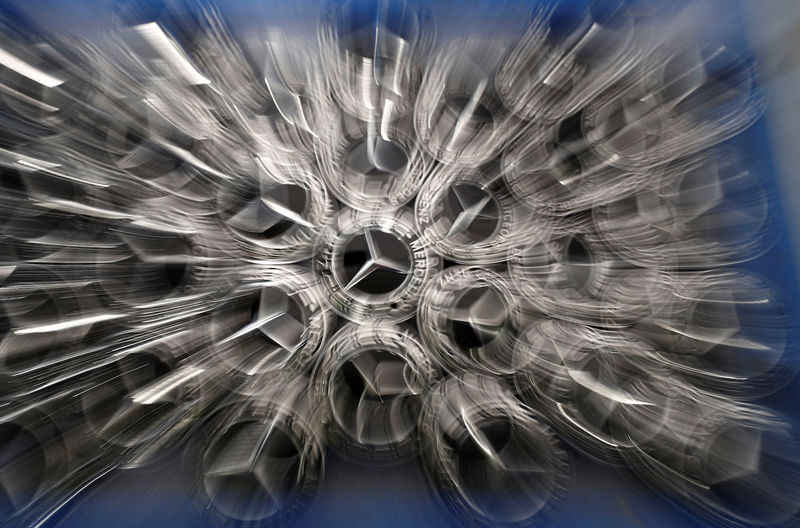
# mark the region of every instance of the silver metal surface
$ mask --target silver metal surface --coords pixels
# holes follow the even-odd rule
[[[256,176],[247,175],[237,179],[234,185],[220,185],[217,201],[218,215],[227,228],[236,236],[240,250],[247,260],[257,263],[268,260],[272,262],[295,262],[304,260],[312,256],[318,233],[331,219],[335,211],[335,204],[327,189],[317,178],[315,166],[308,161],[277,167],[259,159],[252,162]]]
[[[625,326],[656,312],[663,303],[670,286],[669,268],[662,263],[662,268],[636,266],[624,260],[611,251],[593,229],[589,218],[579,217],[556,227],[550,237],[544,237],[521,248],[514,248],[510,251],[509,272],[515,284],[532,305],[545,313],[564,319],[580,322],[599,322],[605,326]]]
[[[756,258],[774,244],[778,232],[774,209],[775,197],[770,187],[764,184],[761,165],[743,162],[741,157],[727,149],[713,149],[669,164],[657,172],[657,180],[647,187],[625,198],[596,206],[593,214],[598,233],[625,259],[643,266],[651,267],[670,261],[674,266],[687,267],[734,264]]]
[[[428,278],[441,269],[441,258],[419,242],[412,212],[407,209],[400,209],[391,213],[360,213],[350,209],[343,209],[323,233],[314,265],[329,293],[332,308],[341,316],[354,321],[402,321],[413,316],[421,289]]]
[[[455,266],[446,269],[428,283],[420,298],[417,319],[421,335],[433,359],[449,373],[468,370],[504,375],[515,372],[511,354],[516,336],[523,319],[519,302],[512,290],[508,277],[488,269],[465,266]]]
[[[417,454],[417,424],[425,389],[436,379],[436,372],[420,340],[410,328],[383,324],[377,325],[349,323],[336,333],[327,344],[312,377],[316,390],[320,395],[322,404],[328,406],[331,419],[331,443],[347,455],[371,463],[393,463],[409,458]]]
[[[285,266],[258,269],[224,302],[216,308],[212,315],[210,330],[214,343],[214,358],[245,379],[255,379],[267,372],[282,370],[304,371],[311,365],[332,329],[334,318],[319,280],[304,268]]]
[[[515,527],[551,524],[566,484],[570,449],[604,464],[623,464],[720,525],[790,525],[800,520],[800,446],[789,419],[744,401],[774,394],[796,374],[791,295],[750,273],[720,267],[756,259],[778,240],[779,211],[759,130],[716,147],[756,122],[765,107],[759,68],[727,25],[738,13],[723,3],[667,7],[631,0],[556,2],[530,7],[427,5],[411,0],[296,2],[287,7],[218,5],[212,0],[127,1],[115,3],[107,30],[87,40],[65,36],[66,5],[42,11],[58,31],[46,32],[18,17],[0,13],[0,526],[48,526],[62,507],[113,469],[154,468],[182,452],[193,499],[207,524],[225,527],[283,526],[299,517],[321,483],[327,443],[346,458],[377,466],[421,458],[431,483],[456,524]],[[780,247],[762,264],[781,277],[789,266]],[[472,22],[444,11],[458,7]]]
[[[590,457],[607,463],[621,464],[624,453],[631,448],[625,428],[618,426],[618,415],[628,408],[651,404],[631,395],[632,387],[657,383],[677,383],[656,360],[654,347],[626,333],[598,329],[558,320],[540,320],[534,322],[522,332],[514,351],[515,385],[523,400],[542,413],[560,436],[576,449]]]
[[[446,507],[462,522],[490,525],[523,526],[546,521],[554,504],[562,494],[567,474],[567,454],[551,431],[531,411],[516,400],[507,388],[495,379],[470,373],[446,379],[432,388],[427,398],[420,424],[423,448],[423,461],[434,488]]]
[[[463,264],[493,264],[507,259],[508,251],[528,238],[525,233],[531,229],[543,235],[549,228],[549,219],[525,208],[504,188],[499,166],[495,163],[476,169],[439,166],[432,172],[420,190],[415,203],[415,214],[418,227],[426,243],[444,257]]]
[[[412,110],[423,72],[423,65],[433,43],[435,25],[430,10],[420,2],[405,0],[386,0],[378,3],[360,4],[355,0],[346,1],[334,0],[324,10],[319,26],[318,37],[323,60],[323,67],[327,72],[334,95],[345,111],[384,128],[393,121]]]
[[[420,144],[437,159],[448,164],[472,166],[493,159],[518,131],[519,123],[503,106],[495,93],[494,80],[497,67],[509,44],[506,40],[473,37],[449,42],[442,45],[431,60],[422,83],[414,113],[414,125]]]
[[[244,401],[232,402],[219,410],[193,456],[198,479],[196,493],[206,519],[213,524],[227,525],[232,519],[253,526],[279,525],[301,512],[315,492],[324,470],[324,438],[320,426],[323,417],[309,396],[307,377],[282,373],[261,379],[262,389]]]
[[[796,327],[788,315],[784,296],[770,283],[756,274],[733,270],[710,271],[678,274],[662,308],[651,317],[636,324],[631,330],[659,346],[658,355],[666,366],[680,373],[700,388],[746,399],[756,398],[780,389],[796,373],[797,365],[786,356],[791,351]]]
[[[352,208],[365,211],[378,211],[400,207],[410,201],[419,189],[430,168],[431,162],[414,136],[412,124],[407,118],[390,124],[383,124],[354,118],[340,112],[332,117],[325,130],[321,131],[317,147],[317,163],[323,180],[334,195]]]
[[[585,10],[579,11],[566,2],[536,7],[531,15],[531,23],[515,43],[499,69],[496,82],[499,93],[509,107],[526,119],[551,122],[576,111],[606,86],[623,75],[650,50],[652,43],[645,24],[637,24],[636,13],[623,0],[590,3]]]

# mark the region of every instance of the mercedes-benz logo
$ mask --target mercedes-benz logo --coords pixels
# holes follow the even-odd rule
[[[661,265],[670,260],[682,267],[705,266],[712,262],[717,265],[731,264],[754,257],[774,243],[776,234],[774,209],[771,205],[775,198],[770,187],[764,184],[761,169],[729,149],[718,148],[668,164],[657,173],[658,181],[654,189],[645,189],[619,200],[594,208],[593,217],[598,230],[613,249],[630,261],[643,266]]]
[[[658,309],[669,287],[669,278],[662,269],[655,267],[640,267],[622,260],[609,249],[592,227],[587,218],[574,220],[570,225],[570,230],[546,240],[536,241],[524,247],[514,248],[510,253],[509,272],[515,284],[535,308],[546,313],[559,312],[561,318],[578,322],[602,320],[606,326],[623,326],[646,317]]]
[[[323,418],[322,412],[309,396],[307,377],[283,373],[271,374],[261,380],[261,390],[250,399],[232,403],[222,408],[206,429],[207,433],[195,447],[195,463],[198,479],[196,492],[203,503],[205,513],[214,521],[229,523],[231,518],[255,527],[271,525],[297,513],[297,510],[304,507],[316,489],[322,470],[324,450],[319,422]]]
[[[666,488],[704,511],[731,523],[784,525],[796,519],[800,507],[790,499],[786,507],[774,508],[773,503],[796,496],[800,491],[800,483],[795,479],[787,479],[779,484],[767,469],[773,464],[790,464],[800,458],[800,451],[791,427],[782,417],[763,409],[756,413],[744,406],[697,389],[686,383],[667,384],[659,380],[650,384],[641,384],[637,388],[649,404],[630,407],[626,417],[626,424],[636,442],[637,450],[625,452],[626,460],[648,478],[662,483]],[[756,489],[771,489],[770,497],[752,493]],[[774,427],[765,428],[759,424],[769,419]],[[734,449],[737,456],[730,456]]]
[[[624,167],[636,167],[648,164],[651,157],[661,157],[666,155],[664,142],[667,140],[662,136],[666,118],[664,109],[647,93],[642,93],[643,87],[623,94],[610,90],[616,96],[606,100],[601,99],[588,107],[583,114],[582,125],[587,140],[603,159],[607,159]]]
[[[501,103],[494,89],[496,68],[507,51],[508,43],[503,38],[489,41],[465,38],[451,41],[437,52],[421,85],[418,101],[414,111],[414,124],[421,145],[435,158],[449,165],[475,166],[493,159],[502,147],[518,130],[519,122]]]
[[[207,310],[207,301],[228,290],[232,278],[231,255],[234,251],[229,241],[215,230],[209,228],[212,221],[183,215],[165,215],[170,221],[160,221],[163,210],[156,212],[158,205],[165,209],[171,206],[170,201],[150,204],[154,210],[135,221],[111,229],[113,247],[97,255],[94,272],[108,302],[135,310],[136,322],[153,323],[155,319],[173,311],[180,308],[182,314]],[[196,225],[188,226],[189,221]]]
[[[392,325],[358,325],[351,323],[342,328],[329,342],[313,377],[314,382],[329,408],[334,430],[332,441],[346,454],[373,461],[394,461],[408,457],[416,452],[416,426],[424,388],[434,381],[435,371],[415,333],[410,329]]]
[[[316,233],[333,215],[335,207],[325,188],[310,173],[311,168],[299,163],[291,169],[285,168],[280,170],[281,177],[261,177],[258,181],[248,180],[236,187],[224,186],[218,198],[218,206],[222,220],[238,239],[241,246],[251,259],[260,262],[267,259],[280,262],[297,262],[309,257],[313,250]]]
[[[223,432],[209,447],[206,453],[207,463],[204,473],[203,485],[215,507],[227,516],[251,522],[270,517],[292,502],[293,483],[300,466],[300,448],[292,434],[281,424],[276,424],[265,431],[265,426],[255,421],[236,424]]]
[[[366,137],[352,141],[342,161],[343,175],[343,184],[352,191],[357,191],[371,202],[384,201],[387,196],[391,196],[398,186],[398,182],[405,177],[411,167],[409,154],[404,147],[397,143],[380,137]],[[363,206],[359,203],[358,208]]]
[[[192,242],[190,238],[157,231],[137,230],[120,233],[120,247],[116,262],[98,262],[98,271],[100,283],[106,293],[115,300],[133,304],[160,299],[185,290],[198,268],[197,265],[205,258],[197,253],[200,248]]]
[[[351,239],[344,248],[344,277],[346,281],[345,290],[356,289],[365,293],[380,294],[390,293],[404,284],[411,270],[412,263],[410,250],[395,236],[387,232],[374,229],[367,229]]]
[[[211,329],[218,357],[244,376],[249,377],[285,367],[304,369],[327,335],[333,320],[328,310],[317,281],[304,270],[292,267],[264,269],[235,293],[232,300],[218,308],[212,316]]]
[[[264,191],[260,196],[254,196],[244,199],[240,207],[232,208],[227,223],[235,228],[249,233],[260,234],[267,238],[279,236],[285,232],[293,225],[309,227],[314,226],[302,214],[305,208],[306,198],[304,190],[296,185],[277,185]]]
[[[680,142],[686,144],[688,139],[698,148],[697,142],[706,143],[724,137],[758,117],[764,109],[764,98],[757,88],[756,78],[758,67],[753,57],[735,50],[732,46],[684,41],[672,48],[666,47],[659,49],[651,59],[656,67],[651,71],[648,85],[653,92],[652,97],[655,102],[668,110],[671,123],[670,135],[680,130],[696,130],[691,138],[681,138]],[[709,138],[699,132],[709,132]],[[676,71],[683,74],[676,77]]]
[[[653,181],[650,174],[615,166],[607,157],[599,156],[588,139],[585,124],[585,112],[578,111],[561,119],[551,126],[535,127],[522,136],[504,152],[501,164],[504,179],[510,191],[520,200],[533,209],[562,217],[580,213],[592,208],[596,203],[604,203],[631,193]]]
[[[218,0],[119,0],[101,40],[66,36],[44,19],[0,12],[0,526],[54,523],[77,495],[123,469],[154,467],[181,451],[202,520],[218,528],[283,526],[295,521],[322,479],[326,454],[374,465],[422,458],[435,491],[460,518],[453,524],[513,528],[550,524],[547,515],[560,493],[568,453],[560,441],[603,462],[620,463],[711,513],[719,524],[766,526],[800,521],[800,438],[763,404],[787,400],[781,391],[800,368],[795,354],[794,291],[774,168],[767,160],[763,123],[740,135],[764,113],[767,89],[732,8],[728,24],[709,24],[711,10],[694,3],[612,0],[522,2],[510,9],[475,9],[453,25],[452,3],[417,0],[325,0],[270,20],[229,20]],[[748,267],[770,270],[781,287],[726,267],[748,262]],[[779,444],[764,449],[771,435],[786,433]]]
[[[499,293],[491,287],[477,287],[466,291],[457,302],[450,312],[449,317],[452,323],[452,330],[456,343],[463,349],[470,349],[484,347],[497,337],[506,326],[506,321],[508,314],[508,309]]]
[[[508,278],[489,269],[463,266],[455,266],[445,270],[426,287],[421,297],[418,312],[418,322],[422,337],[438,362],[449,371],[458,371],[466,368],[499,374],[507,374],[513,371],[512,359],[509,352],[522,318],[521,309],[511,290]]]
[[[289,353],[293,353],[302,345],[305,326],[302,312],[296,301],[281,289],[273,287],[263,287],[259,293],[257,301],[253,302],[251,309],[251,322],[218,343],[223,344],[256,331],[272,345]]]
[[[174,374],[178,358],[171,358],[166,354],[153,351],[138,352],[125,355],[100,371],[108,380],[98,383],[81,394],[84,417],[91,432],[117,446],[128,447],[146,442],[159,433],[165,422],[178,413],[184,399],[183,395],[188,392],[187,383],[177,383]],[[184,380],[192,381],[191,373],[186,371]]]
[[[359,213],[349,208],[341,212],[336,220],[323,233],[320,250],[314,263],[329,291],[334,310],[344,317],[353,320],[377,319],[403,320],[412,316],[416,306],[415,301],[426,278],[441,268],[441,259],[418,241],[412,212],[402,208],[390,214],[371,213]]]
[[[553,320],[539,320],[530,325],[521,335],[516,344],[516,366],[515,379],[519,388],[530,387],[520,392],[520,396],[528,405],[534,405],[554,423],[560,424],[559,429],[567,440],[578,449],[594,458],[614,462],[620,462],[620,451],[631,447],[625,432],[615,429],[616,414],[626,407],[647,404],[628,394],[630,385],[646,384],[664,374],[665,369],[656,366],[651,346],[627,333],[595,329],[579,324]]]
[[[462,232],[475,241],[484,240],[493,234],[497,228],[499,223],[500,208],[497,200],[491,193],[475,184],[465,183],[454,184],[450,189],[446,197],[447,203],[445,207],[448,213],[455,216],[448,219],[453,222],[446,235],[448,239]]]
[[[413,125],[408,117],[388,124],[382,124],[372,121],[362,121],[346,114],[332,119],[330,125],[322,134],[328,141],[318,143],[317,158],[321,175],[332,192],[350,207],[365,211],[374,211],[399,207],[410,201],[418,191],[428,171],[429,158],[418,146],[413,133]]]
[[[318,36],[324,60],[323,65],[335,97],[347,112],[365,119],[390,122],[413,109],[413,105],[422,75],[422,61],[433,45],[435,35],[432,12],[419,1],[386,2],[380,5],[367,4],[361,5],[351,2],[331,1],[327,6],[318,29]]]
[[[418,224],[423,236],[437,252],[450,259],[462,263],[490,263],[504,260],[510,248],[519,243],[522,224],[528,224],[539,232],[545,231],[547,222],[521,210],[514,198],[501,188],[502,181],[496,164],[478,170],[442,168],[432,174],[420,191],[415,204]]]
[[[738,394],[744,391],[750,398],[760,395],[766,386],[761,380],[769,378],[775,384],[784,384],[795,370],[786,354],[790,332],[784,309],[785,301],[781,293],[757,275],[739,270],[718,270],[714,271],[678,273],[665,302],[653,316],[638,323],[631,328],[631,332],[658,346],[656,354],[673,370],[678,371],[696,386],[717,392]]]
[[[496,378],[463,373],[456,377],[447,378],[432,389],[426,400],[420,420],[423,461],[436,490],[448,506],[468,524],[529,526],[544,521],[549,513],[550,506],[563,492],[563,484],[566,477],[567,453],[553,433]]]

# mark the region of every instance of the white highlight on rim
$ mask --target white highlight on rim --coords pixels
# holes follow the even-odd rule
[[[131,398],[132,402],[136,404],[148,405],[162,401],[162,398],[174,389],[204,373],[206,369],[199,367],[189,367],[184,370],[178,371],[144,387],[135,393]]]
[[[92,324],[99,322],[121,318],[128,315],[124,313],[106,314],[86,317],[68,320],[55,323],[13,329],[14,335],[22,335],[47,333],[70,329]]]
[[[53,76],[23,61],[0,47],[0,64],[10,69],[27,78],[45,86],[51,88],[61,85],[64,81]]]
[[[153,49],[175,68],[176,72],[183,77],[185,81],[191,85],[200,85],[211,84],[210,80],[202,75],[189,61],[183,52],[179,49],[177,45],[164,31],[156,22],[152,22],[135,26],[133,28]]]

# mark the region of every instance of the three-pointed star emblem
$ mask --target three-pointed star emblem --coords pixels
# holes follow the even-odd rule
[[[252,481],[255,485],[249,491],[250,495],[243,492],[226,500],[236,500],[235,506],[239,508],[249,508],[264,516],[279,508],[283,507],[291,501],[296,478],[301,466],[302,455],[296,445],[292,433],[279,423],[259,424],[255,422],[248,422],[224,434],[215,447],[214,456],[209,461],[204,473],[208,490],[213,498],[226,498],[225,494],[232,481]]]
[[[459,233],[465,232],[479,220],[487,220],[495,225],[498,219],[496,200],[490,193],[474,185],[454,185],[450,190],[457,202],[459,211],[456,215],[446,237],[449,238]]]
[[[412,386],[413,375],[409,364],[401,358],[393,354],[377,350],[370,350],[359,354],[348,362],[345,367],[357,381],[353,381],[356,400],[351,400],[355,407],[340,409],[340,414],[350,420],[351,432],[358,441],[364,441],[366,436],[374,436],[386,422],[383,418],[388,415],[394,418],[390,421],[397,430],[383,430],[380,434],[389,435],[405,431],[409,426],[402,417],[406,404],[405,399],[418,396],[419,390]],[[337,402],[337,406],[350,405],[347,401]]]
[[[306,327],[303,321],[296,303],[289,294],[278,288],[270,287],[265,287],[260,292],[258,304],[251,322],[247,324],[220,342],[221,345],[244,336],[258,332],[276,347],[276,351],[295,352],[303,346],[306,336]]]
[[[387,178],[404,175],[408,162],[408,156],[401,146],[382,138],[369,136],[352,146],[346,157],[345,163],[354,173],[367,177],[376,177]]]
[[[344,289],[348,291],[350,290],[376,271],[382,271],[405,275],[411,271],[411,265],[410,256],[405,248],[399,250],[400,242],[396,237],[391,244],[386,244],[383,240],[387,234],[376,236],[375,231],[367,229],[361,234],[366,244],[366,259],[358,270],[350,279]]]
[[[295,197],[300,194],[304,194],[303,189],[295,185],[277,185],[262,190],[258,195],[251,198],[229,218],[228,224],[239,230],[252,233],[263,233],[283,222],[287,221],[305,227],[313,227],[312,223],[300,212],[296,211],[293,202],[298,201]]]
[[[450,321],[456,324],[464,325],[471,331],[480,346],[484,346],[497,337],[504,327],[506,323],[508,308],[499,294],[492,288],[485,287],[471,290],[466,293],[460,302],[456,303],[450,311],[449,316]]]

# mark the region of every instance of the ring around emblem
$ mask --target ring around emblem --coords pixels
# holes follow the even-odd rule
[[[344,208],[322,233],[314,266],[328,290],[331,304],[336,313],[351,321],[402,321],[414,316],[420,291],[427,279],[442,269],[442,259],[419,241],[413,214],[409,209],[404,208],[388,213],[364,213]]]

